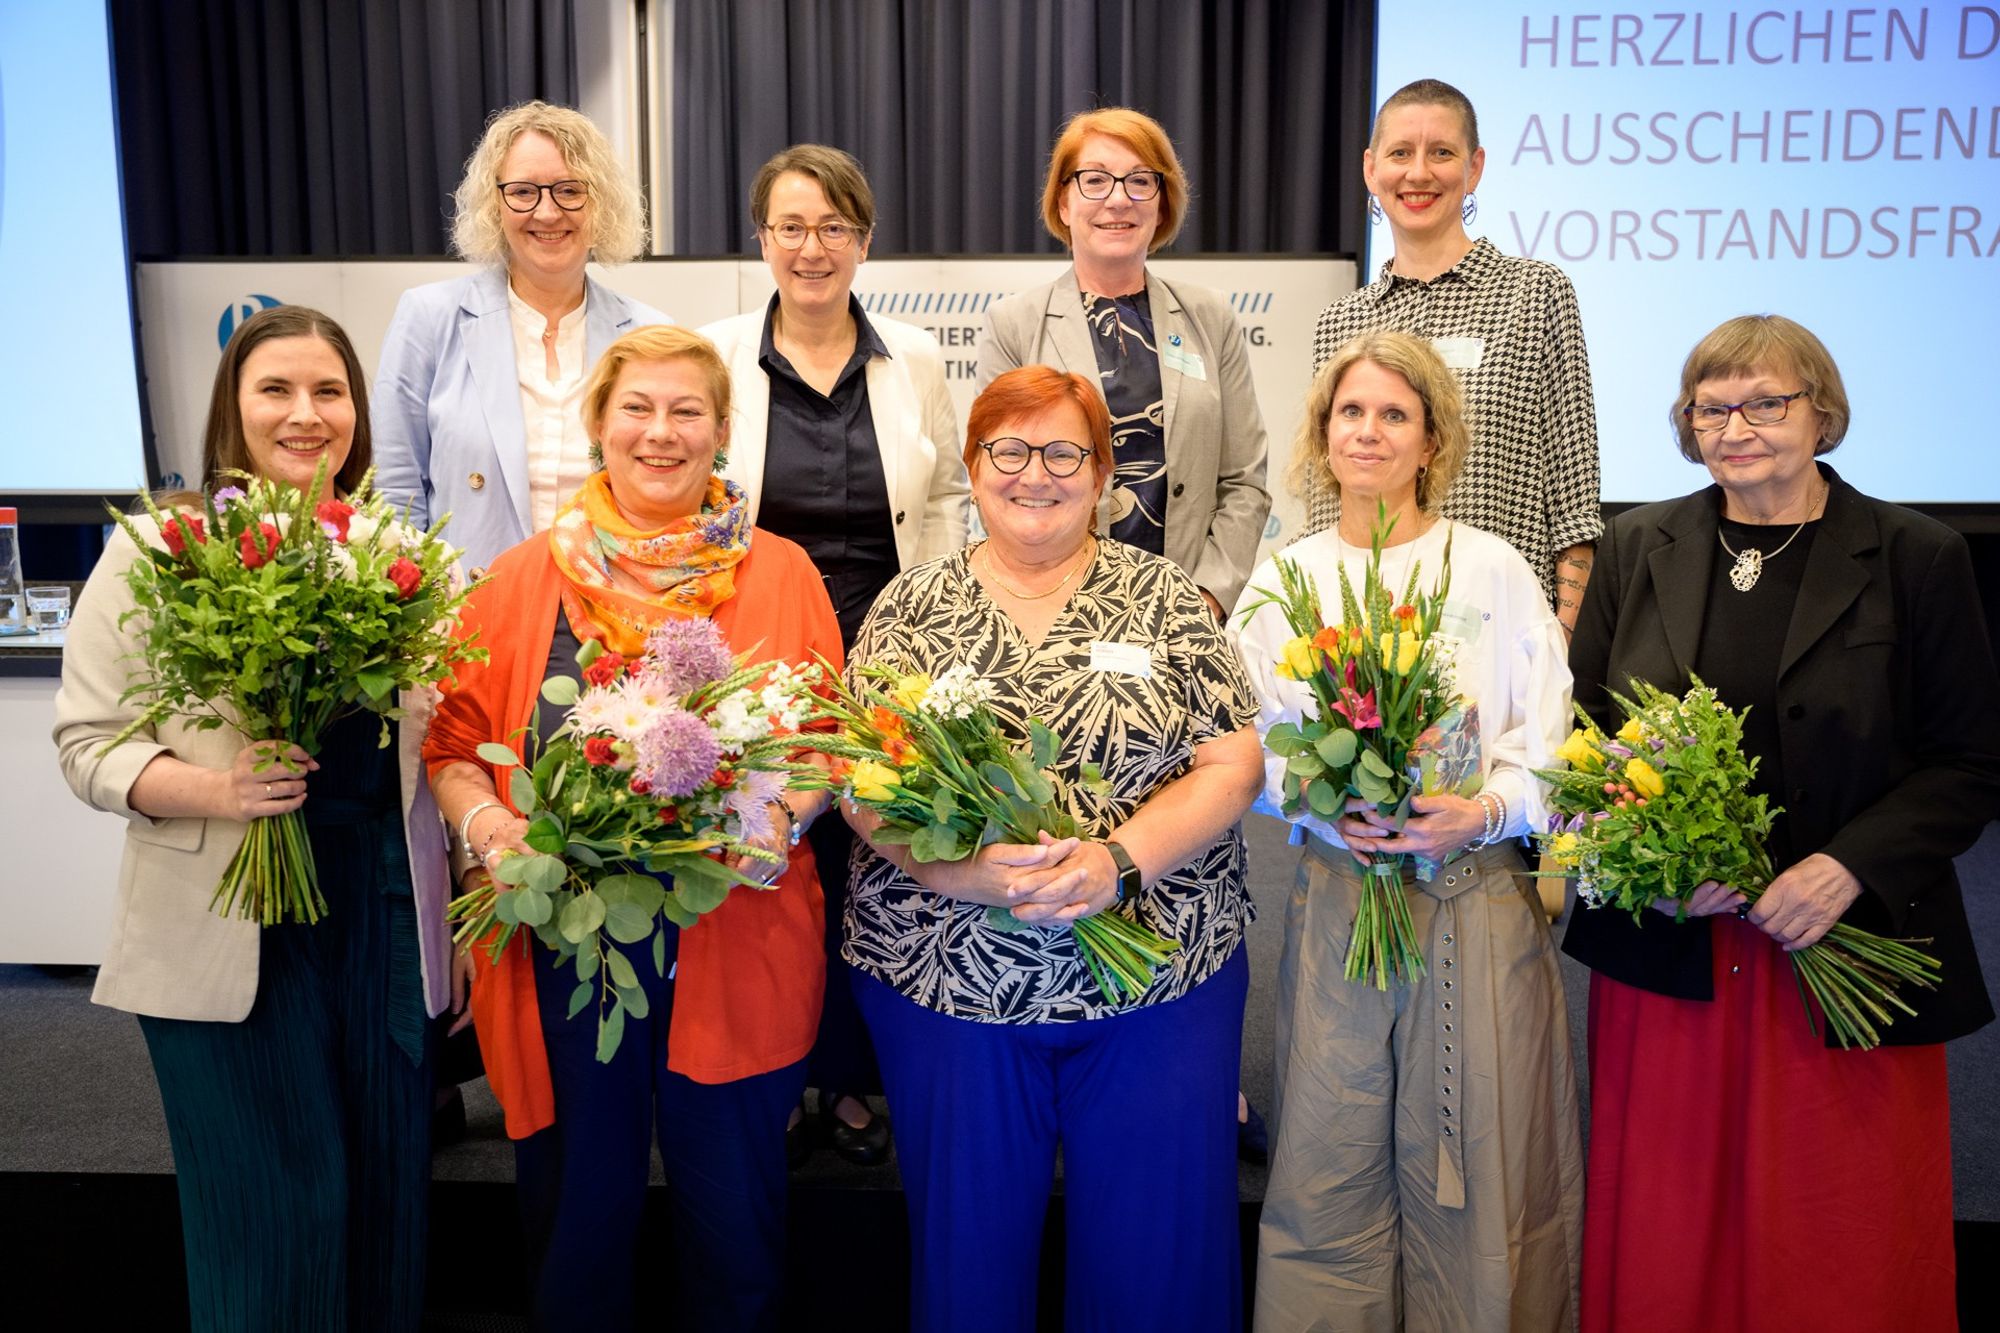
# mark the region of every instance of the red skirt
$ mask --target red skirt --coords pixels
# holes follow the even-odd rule
[[[1810,1032],[1788,960],[1765,934],[1731,916],[1714,923],[1715,1000],[1701,1003],[1660,996],[1594,974],[1590,994],[1589,1052],[1591,1101],[1581,1308],[1585,1333],[1671,1333],[1806,1329],[1894,1333],[1956,1329],[1951,1160],[1945,1048],[1941,1044],[1840,1052]]]

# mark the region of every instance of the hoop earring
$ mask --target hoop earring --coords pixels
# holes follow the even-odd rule
[[[1368,214],[1371,223],[1380,225],[1384,220],[1385,214],[1378,200],[1372,193],[1369,195]]]
[[[1462,202],[1461,211],[1462,222],[1467,225],[1471,224],[1477,216],[1478,208],[1476,193],[1469,191]]]

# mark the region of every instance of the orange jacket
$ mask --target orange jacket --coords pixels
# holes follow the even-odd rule
[[[771,893],[739,889],[681,935],[668,1042],[668,1067],[701,1083],[721,1083],[780,1068],[805,1057],[815,1040],[824,988],[823,897],[809,845],[801,842]],[[523,737],[513,735],[531,715],[541,686],[559,611],[561,579],[544,531],[515,546],[493,561],[490,580],[470,596],[460,633],[477,633],[491,660],[462,667],[448,684],[423,750],[429,773],[459,760],[487,767],[504,802],[506,776],[476,756],[477,745],[496,740],[521,751]],[[798,545],[759,528],[735,573],[735,593],[712,617],[734,651],[807,664],[816,652],[838,666],[843,655],[837,621],[817,569]],[[520,1139],[554,1123],[554,1100],[530,960],[517,943],[494,964],[477,948],[471,1002],[483,1060],[510,1137]]]

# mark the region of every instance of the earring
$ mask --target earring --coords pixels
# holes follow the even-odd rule
[[[1461,210],[1462,222],[1469,226],[1477,216],[1478,208],[1476,193],[1468,192],[1462,203]]]
[[[1378,224],[1384,222],[1385,215],[1378,199],[1371,193],[1369,196],[1368,213],[1371,223]]]

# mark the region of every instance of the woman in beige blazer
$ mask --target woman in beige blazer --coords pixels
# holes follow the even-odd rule
[[[192,1323],[196,1329],[417,1328],[422,1307],[431,1088],[426,1022],[451,1002],[445,835],[417,757],[431,701],[407,696],[397,747],[377,749],[378,720],[366,713],[335,725],[315,760],[291,746],[287,764],[257,770],[258,755],[230,728],[200,731],[173,719],[104,751],[139,710],[122,699],[133,641],[120,622],[135,605],[124,574],[140,552],[117,530],[81,595],[65,652],[54,734],[65,778],[83,801],[129,820],[112,929],[93,1000],[138,1015],[158,1079],[179,1179]],[[284,305],[248,319],[223,351],[204,442],[204,482],[234,468],[304,487],[324,459],[336,492],[353,487],[370,462],[366,386],[349,338],[322,313]],[[303,810],[329,912],[320,923],[267,927],[214,912],[209,901],[251,818]]]
[[[867,254],[875,223],[875,200],[860,164],[843,150],[819,144],[797,144],[780,151],[759,168],[750,192],[751,218],[777,290],[766,307],[703,327],[728,366],[735,393],[727,459],[717,470],[745,489],[754,524],[801,544],[825,580],[847,648],[880,591],[900,572],[964,547],[969,514],[969,484],[938,342],[923,329],[866,314],[851,290]],[[821,1128],[841,1156],[869,1166],[887,1158],[889,1132],[863,1098],[879,1090],[880,1077],[842,968],[830,967],[820,1034],[809,1069],[809,1086],[820,1089]],[[851,838],[843,820],[819,820],[810,831],[826,897],[828,957],[837,959]],[[795,1166],[812,1150],[802,1111],[787,1142]]]
[[[1050,232],[1072,250],[1073,269],[1048,284],[1013,295],[989,307],[978,351],[978,385],[1021,365],[1044,364],[1091,378],[1104,394],[1114,422],[1115,475],[1099,506],[1098,530],[1171,559],[1191,576],[1218,617],[1235,602],[1255,560],[1271,503],[1265,488],[1266,437],[1239,324],[1222,295],[1188,282],[1171,283],[1147,269],[1147,256],[1172,241],[1185,214],[1189,188],[1171,142],[1158,122],[1129,108],[1105,108],[1073,116],[1052,149],[1043,200],[1043,219]]]

